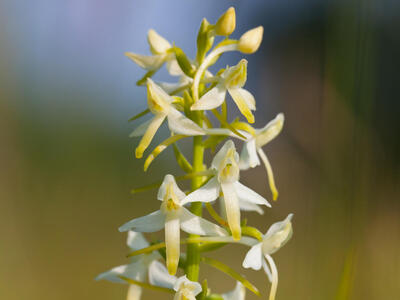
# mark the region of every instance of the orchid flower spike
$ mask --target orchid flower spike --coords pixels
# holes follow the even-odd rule
[[[167,118],[170,131],[177,134],[181,134],[190,136],[203,135],[205,134],[205,130],[201,128],[191,120],[186,117],[173,106],[174,99],[169,95],[158,85],[149,78],[147,80],[147,97],[149,109],[154,115],[154,117],[148,121],[141,124],[131,133],[131,137],[143,136],[136,150],[136,157],[141,158],[144,152],[150,144],[158,129],[166,118]]]
[[[278,274],[277,269],[271,255],[273,254],[286,244],[291,237],[293,232],[291,220],[294,214],[289,214],[284,220],[273,224],[264,236],[262,241],[252,246],[246,255],[242,265],[245,268],[250,268],[256,270],[260,270],[262,266],[269,279],[272,283],[269,300],[274,300],[276,293],[278,281]],[[269,263],[271,270],[269,268],[267,262]]]
[[[153,252],[148,254],[143,254],[133,257],[130,264],[115,267],[110,270],[100,274],[96,278],[96,280],[107,280],[113,282],[122,283],[126,284],[128,283],[118,276],[122,276],[142,282],[146,280],[148,272],[149,265],[156,260],[161,259],[161,255],[157,252]],[[149,244],[142,234],[137,232],[129,231],[128,234],[127,244],[129,248],[133,251],[145,248],[149,246]],[[142,290],[140,286],[131,284],[129,287],[128,292],[127,300],[139,300],[141,296]]]
[[[235,287],[232,291],[223,294],[221,295],[224,300],[245,300],[246,290],[246,289],[238,280]]]
[[[149,268],[149,280],[151,284],[158,286],[175,290],[174,300],[196,300],[196,296],[202,291],[201,285],[197,282],[190,281],[185,275],[178,278],[176,276],[170,275],[164,266],[159,262],[154,261]]]
[[[161,68],[164,63],[167,63],[167,69],[170,74],[174,76],[179,76],[183,74],[176,60],[175,55],[170,49],[172,48],[171,44],[167,40],[161,36],[154,30],[150,29],[148,33],[147,39],[150,47],[150,51],[151,51],[153,55],[142,55],[130,52],[127,52],[124,54],[138,65],[144,69],[148,71],[156,71]]]
[[[226,91],[230,94],[233,100],[242,114],[245,116],[249,123],[254,123],[254,117],[251,111],[256,109],[255,100],[252,94],[246,90],[242,88],[246,82],[247,76],[247,60],[242,59],[237,65],[226,69],[221,75],[219,79],[219,83],[213,88],[205,94],[191,106],[191,110],[210,110],[218,107],[225,101]]]
[[[173,275],[176,273],[180,254],[180,229],[191,234],[215,236],[227,236],[226,231],[220,227],[208,221],[193,214],[183,206],[188,202],[185,198],[185,193],[179,189],[173,176],[168,174],[165,178],[158,192],[158,200],[162,201],[160,209],[148,215],[134,219],[121,226],[118,230],[122,232],[130,230],[141,232],[155,232],[165,228],[166,260],[169,273]]]
[[[212,162],[211,169],[214,173],[215,176],[204,185],[187,196],[184,201],[189,202],[210,202],[216,200],[222,191],[226,212],[227,220],[234,239],[238,241],[241,237],[240,216],[240,201],[248,202],[252,204],[263,205],[270,207],[270,204],[263,197],[239,182],[239,156],[232,141],[228,140],[215,156]]]
[[[276,187],[273,173],[272,168],[268,159],[265,153],[262,148],[264,146],[274,139],[281,131],[284,123],[284,115],[280,113],[271,121],[267,125],[260,129],[255,129],[255,135],[248,138],[243,147],[241,152],[239,165],[241,170],[245,170],[260,165],[260,161],[258,157],[259,155],[265,166],[267,172],[269,184],[271,190],[273,195],[273,200],[276,200],[278,196],[278,191]]]

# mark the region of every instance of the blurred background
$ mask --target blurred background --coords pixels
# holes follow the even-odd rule
[[[400,299],[400,137],[399,104],[400,2],[395,0],[212,1],[78,0],[63,1],[45,0],[31,1],[1,0],[0,8],[0,298],[9,300],[80,299],[112,300],[125,299],[127,286],[93,280],[97,274],[117,265],[126,263],[125,235],[117,231],[118,226],[132,218],[151,212],[159,205],[153,191],[131,196],[130,189],[160,180],[166,172],[179,173],[168,148],[153,164],[147,174],[142,172],[143,161],[134,159],[134,148],[138,141],[127,136],[138,123],[127,123],[129,118],[146,108],[145,89],[134,84],[145,72],[124,56],[123,52],[149,53],[145,35],[150,27],[194,56],[196,32],[203,16],[213,23],[232,4],[237,10],[236,39],[248,29],[262,24],[265,29],[263,45],[256,54],[249,56],[248,88],[257,98],[256,126],[261,127],[279,112],[285,112],[286,122],[281,136],[264,148],[271,160],[281,197],[264,216],[248,213],[247,220],[265,231],[270,224],[282,219],[290,212],[294,213],[294,237],[275,257],[281,275],[277,299],[319,300],[324,299]],[[246,248],[230,246],[211,254],[239,270],[259,287],[265,300],[269,286],[264,274],[240,268]],[[242,182],[271,199],[263,166],[242,174]],[[233,280],[205,266],[200,273],[216,292],[225,292],[234,286]],[[220,64],[235,64],[241,56],[227,53]],[[163,298],[163,294],[146,291],[144,299]],[[158,133],[153,145],[165,138],[165,130]],[[190,145],[182,143],[182,148],[190,155]],[[168,79],[164,71],[156,79]],[[232,119],[238,113],[231,104]],[[249,293],[247,299],[258,299]]]

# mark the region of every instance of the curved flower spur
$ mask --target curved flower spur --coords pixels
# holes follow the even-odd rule
[[[239,272],[219,260],[206,256],[208,252],[230,245],[241,244],[250,248],[243,262],[243,267],[258,270],[263,268],[271,283],[269,299],[274,300],[277,290],[278,276],[277,269],[271,255],[283,246],[289,239],[292,233],[291,214],[283,221],[273,224],[265,235],[242,218],[242,214],[253,211],[263,214],[262,206],[272,207],[268,201],[258,193],[240,183],[240,171],[256,167],[262,161],[265,166],[274,201],[278,195],[270,163],[262,148],[277,136],[282,130],[284,118],[281,113],[263,128],[253,128],[251,124],[255,122],[256,101],[253,95],[244,88],[247,78],[248,61],[242,58],[237,65],[218,70],[209,70],[224,53],[235,51],[245,54],[251,54],[258,50],[262,42],[263,26],[248,30],[237,40],[230,37],[236,28],[236,11],[232,6],[213,24],[203,18],[197,36],[197,49],[195,58],[191,59],[174,43],[168,41],[153,30],[148,31],[148,41],[152,55],[126,54],[131,60],[147,71],[137,84],[146,85],[148,108],[132,117],[130,121],[136,120],[150,113],[154,116],[137,127],[130,136],[142,137],[135,151],[136,158],[142,157],[165,119],[169,129],[169,136],[151,151],[144,163],[144,172],[160,153],[171,145],[177,164],[186,174],[175,177],[169,174],[148,186],[135,188],[132,193],[158,189],[157,199],[161,202],[160,209],[150,214],[133,219],[120,227],[119,231],[128,231],[128,244],[132,251],[127,257],[133,257],[128,264],[117,267],[99,275],[96,279],[102,279],[130,284],[128,300],[139,300],[143,289],[150,289],[171,294],[175,300],[244,300],[246,289],[260,296],[258,289]],[[206,264],[234,279],[236,286],[232,291],[224,293],[214,293],[215,282],[199,281],[200,264]],[[154,76],[164,64],[177,81],[169,83],[155,81]],[[178,141],[189,137],[194,141],[190,159],[178,148]],[[165,242],[147,243],[142,234],[163,230]],[[231,96],[241,114],[233,120],[229,121],[227,94]],[[175,180],[191,180],[191,190],[186,194],[178,186]],[[229,137],[237,139],[243,146],[240,157],[232,140],[225,140]],[[219,149],[209,164],[204,161],[205,154],[209,149],[213,154],[215,149]],[[202,216],[204,206],[217,225]],[[212,207],[218,198],[220,214]],[[186,252],[181,254],[180,244],[186,244]],[[189,234],[187,238],[181,236],[181,230]],[[181,277],[174,276],[179,268]],[[212,114],[215,120],[208,118]]]

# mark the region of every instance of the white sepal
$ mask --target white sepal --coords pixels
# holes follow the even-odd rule
[[[164,227],[165,221],[165,215],[159,210],[148,215],[134,219],[126,223],[120,227],[119,226],[119,231],[122,232],[126,231],[131,230],[138,232],[155,232],[160,230]]]
[[[201,128],[194,122],[185,116],[177,110],[176,109],[171,107],[171,108],[168,114],[168,123],[170,131],[179,134],[191,136],[205,135],[205,130]]]
[[[263,197],[254,191],[237,181],[234,185],[238,198],[244,201],[260,205],[264,205],[268,207],[272,207],[271,206],[267,200]]]
[[[178,278],[174,276],[169,274],[167,268],[161,263],[157,261],[154,261],[150,264],[149,269],[149,282],[153,285],[173,289],[174,283],[175,283],[177,279]]]
[[[188,210],[182,206],[181,210],[180,225],[182,230],[188,233],[193,234],[201,235],[218,236],[228,236],[227,232],[222,228],[215,224],[193,214]]]
[[[210,110],[218,107],[224,102],[226,94],[226,90],[224,86],[220,84],[219,84],[213,88],[205,94],[197,101],[191,106],[191,110]]]
[[[139,66],[144,69],[148,71],[153,71],[158,69],[162,66],[165,61],[166,57],[167,56],[163,54],[159,55],[152,55],[148,56],[146,55],[142,55],[130,52],[125,53],[125,55],[133,61]]]
[[[127,245],[130,249],[134,251],[148,247],[149,245],[148,241],[145,239],[142,233],[131,231],[129,231],[128,234],[127,241]]]
[[[262,254],[262,243],[259,243],[255,245],[251,247],[251,248],[247,253],[243,262],[242,265],[245,268],[250,268],[256,270],[260,270],[262,266],[263,255]]]
[[[254,168],[260,164],[260,161],[257,154],[256,142],[254,138],[251,138],[246,142],[244,144],[240,155],[239,166],[241,170],[246,170],[250,168]]]
[[[205,185],[197,189],[188,195],[183,199],[182,204],[183,205],[187,203],[196,202],[211,202],[217,199],[219,195],[220,191],[220,187],[216,177],[214,177],[209,180]]]
[[[154,30],[151,28],[148,32],[148,36],[147,37],[151,52],[154,54],[163,54],[167,52],[171,47],[171,44]]]

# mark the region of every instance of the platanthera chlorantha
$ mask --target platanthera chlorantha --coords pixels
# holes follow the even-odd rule
[[[137,216],[119,227],[119,231],[128,233],[129,262],[101,274],[96,278],[129,285],[128,300],[139,300],[144,289],[150,289],[169,294],[176,300],[245,299],[246,289],[260,296],[259,290],[240,273],[245,270],[236,271],[223,262],[207,256],[207,252],[238,243],[250,248],[243,259],[243,267],[264,271],[271,284],[269,300],[275,299],[278,281],[278,273],[272,255],[288,241],[292,234],[291,213],[282,221],[273,224],[265,234],[244,222],[241,215],[245,212],[264,213],[263,207],[271,207],[270,203],[262,196],[240,182],[240,171],[259,166],[261,160],[265,166],[273,200],[277,200],[278,194],[270,162],[262,148],[279,135],[285,119],[281,113],[264,127],[257,129],[249,125],[255,122],[253,113],[256,109],[256,102],[253,94],[244,88],[247,78],[247,61],[243,59],[233,66],[229,66],[213,73],[210,69],[225,52],[236,51],[247,54],[256,52],[262,41],[263,27],[259,26],[246,32],[237,40],[229,38],[236,26],[235,10],[232,6],[213,25],[203,18],[197,37],[197,50],[195,59],[191,59],[178,47],[164,38],[153,30],[149,30],[148,39],[151,55],[125,53],[132,60],[148,72],[136,84],[146,86],[148,108],[130,119],[134,121],[151,114],[149,119],[136,127],[130,136],[141,138],[135,152],[136,158],[142,158],[145,154],[144,171],[148,169],[156,157],[169,147],[173,148],[176,161],[185,174],[177,176],[166,174],[163,179],[149,186],[134,188],[133,193],[158,189],[158,194],[153,197],[160,201],[160,209],[143,216]],[[199,282],[200,264],[207,264],[233,278],[236,282],[233,291],[218,291],[218,285],[205,279]],[[149,148],[154,137],[163,123],[168,124],[170,135],[150,152]],[[175,83],[158,82],[151,78],[165,65],[172,76],[178,76]],[[193,145],[190,162],[178,147],[177,142],[184,139],[193,139]],[[228,120],[227,105],[232,101],[227,99],[229,95],[244,118],[238,117],[232,121]],[[142,233],[163,231],[165,240],[161,242],[148,242]],[[191,180],[191,191],[185,192],[176,183],[183,180]],[[208,164],[204,160],[205,150],[215,155]],[[205,208],[214,222],[209,221],[202,217]],[[236,148],[238,144],[242,147],[240,155]],[[209,118],[212,114],[214,122]]]

